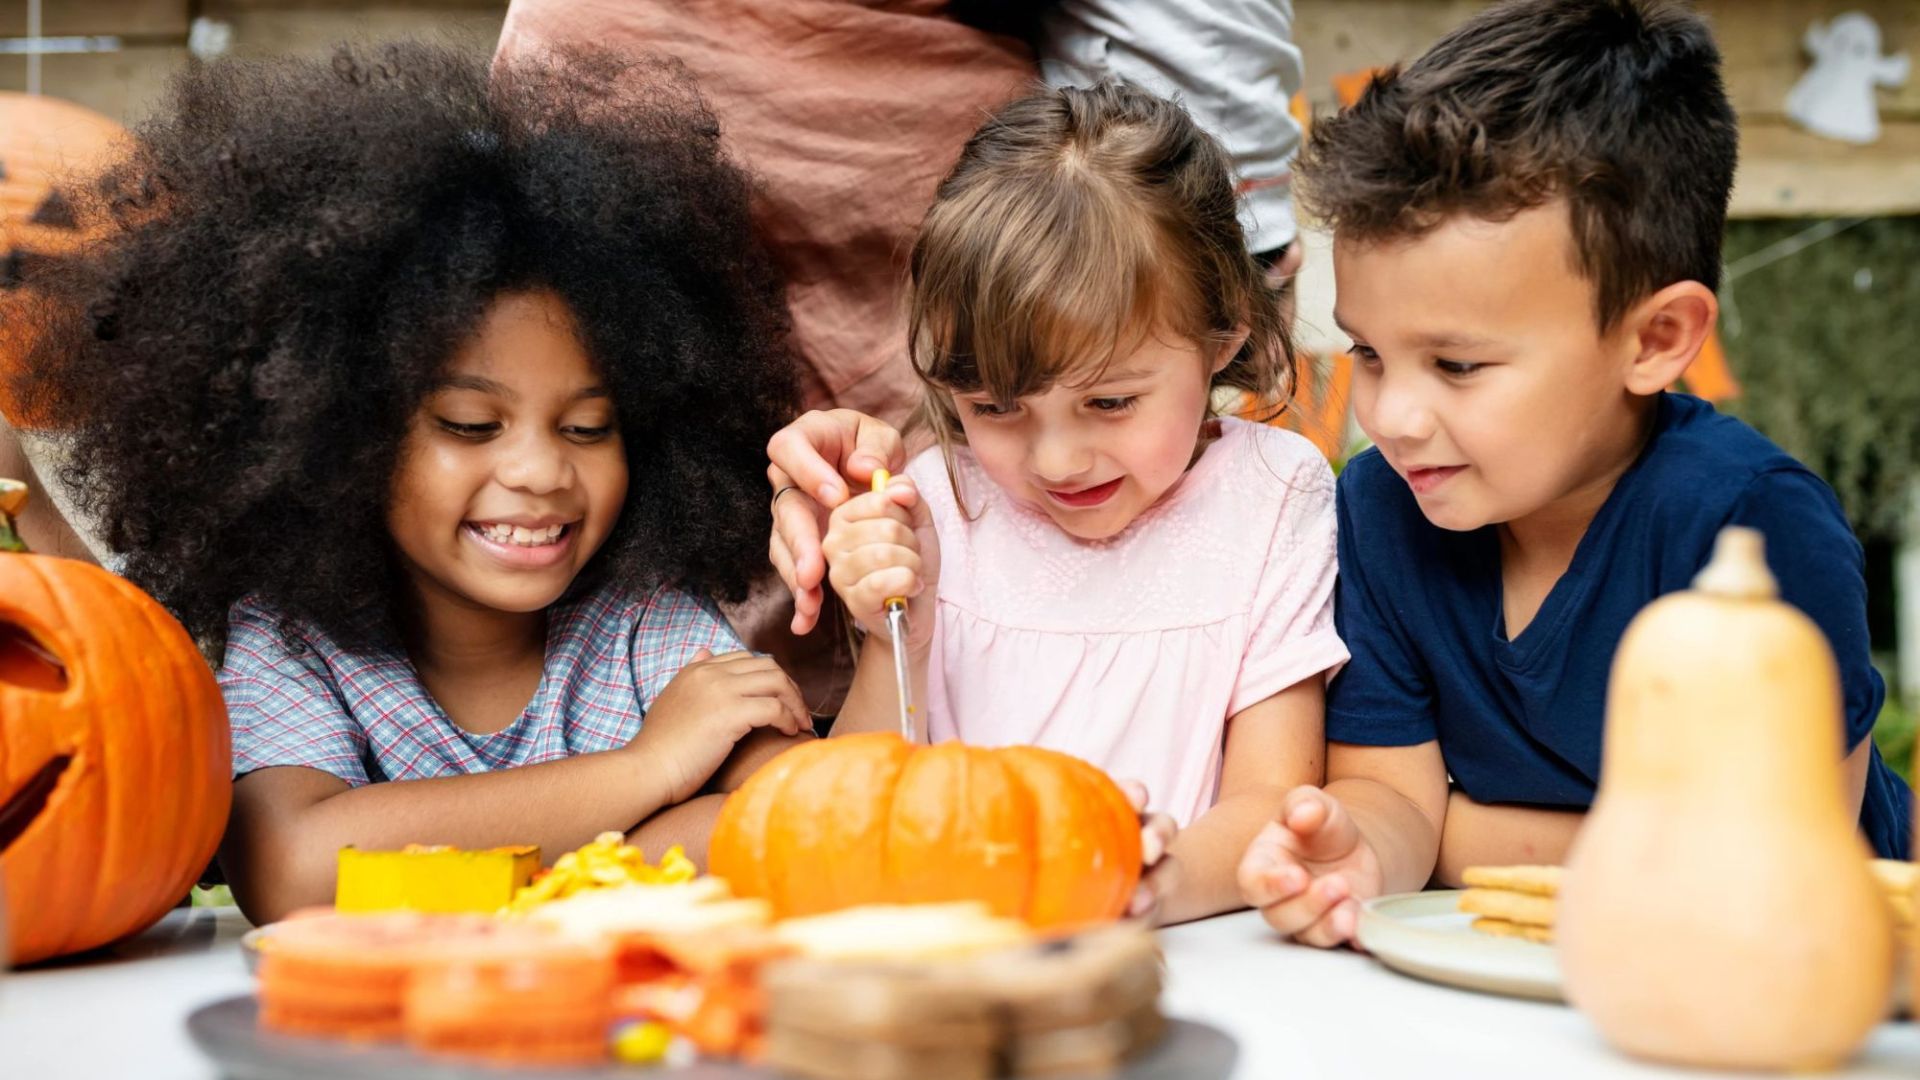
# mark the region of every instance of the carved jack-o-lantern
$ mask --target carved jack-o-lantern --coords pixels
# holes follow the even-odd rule
[[[0,415],[17,427],[49,427],[51,418],[23,415],[7,387],[29,342],[30,319],[8,318],[4,303],[13,291],[30,286],[36,266],[73,250],[84,236],[74,207],[56,184],[102,166],[123,143],[127,130],[108,118],[76,104],[57,99],[0,92]]]
[[[95,947],[147,927],[183,897],[216,849],[230,809],[230,729],[217,682],[183,627],[156,602],[124,579],[89,564],[27,553],[11,526],[27,492],[18,482],[0,479],[0,867],[13,963],[23,963]]]

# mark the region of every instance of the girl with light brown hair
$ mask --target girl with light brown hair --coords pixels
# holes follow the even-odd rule
[[[1167,922],[1195,918],[1240,905],[1233,872],[1242,851],[1291,786],[1320,780],[1324,683],[1348,656],[1332,625],[1335,560],[1332,474],[1308,441],[1275,428],[1214,415],[1214,391],[1230,387],[1283,403],[1293,364],[1274,294],[1246,249],[1225,154],[1176,104],[1122,84],[1040,92],[1004,107],[972,137],[929,211],[911,256],[910,357],[924,387],[920,417],[938,445],[915,457],[890,489],[835,502],[823,544],[828,580],[867,634],[837,732],[889,729],[897,717],[885,599],[908,596],[914,698],[927,704],[918,738],[1041,745],[1081,756],[1119,777],[1145,781],[1152,809],[1183,831],[1149,828],[1148,863],[1169,852],[1135,903]],[[848,414],[810,416],[774,440],[775,465],[820,452],[827,430],[878,422]],[[776,537],[775,564],[800,592],[792,550]]]

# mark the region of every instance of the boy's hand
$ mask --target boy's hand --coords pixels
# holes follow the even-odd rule
[[[868,633],[890,643],[884,602],[893,597],[907,598],[911,646],[922,649],[930,643],[933,631],[933,605],[938,576],[939,548],[926,505],[907,477],[895,479],[884,492],[870,492],[853,497],[832,512],[823,546],[828,566],[828,579],[852,615]]]
[[[1163,813],[1150,813],[1146,810],[1148,791],[1140,781],[1127,780],[1120,785],[1141,820],[1143,875],[1130,901],[1126,915],[1131,918],[1155,918],[1160,907],[1177,886],[1179,866],[1176,860],[1168,856],[1168,851],[1178,831],[1178,826],[1171,817]]]
[[[726,759],[738,741],[756,728],[771,727],[791,736],[812,729],[811,717],[796,686],[772,659],[734,651],[716,656],[703,647],[673,678],[647,711],[640,731],[625,749],[642,755],[662,769],[669,782],[671,803],[678,803],[697,794]]]
[[[1317,786],[1300,786],[1289,792],[1277,819],[1266,824],[1249,845],[1237,873],[1243,898],[1276,930],[1304,944],[1329,948],[1350,941],[1357,926],[1360,902],[1381,894],[1384,876],[1377,855],[1340,801]]]

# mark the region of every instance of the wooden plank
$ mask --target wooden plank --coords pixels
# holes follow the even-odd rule
[[[1906,51],[1916,66],[1903,88],[1882,88],[1878,94],[1883,119],[1920,119],[1920,4],[1910,0],[1700,0],[1698,7],[1711,20],[1723,54],[1729,93],[1743,118],[1769,118],[1783,116],[1788,91],[1813,62],[1801,45],[1808,25],[1847,11],[1861,11],[1876,19],[1883,37],[1882,55]]]
[[[340,41],[365,42],[417,37],[490,55],[497,43],[504,16],[504,4],[496,10],[462,10],[388,6],[360,10],[320,9],[283,10],[262,8],[232,10],[218,16],[232,25],[234,54],[244,56],[310,55],[328,52]]]
[[[1743,124],[1741,161],[1731,208],[1734,217],[1888,215],[1920,213],[1920,121],[1887,124],[1879,142],[1861,148],[1813,136],[1781,122]]]
[[[404,11],[462,10],[495,12],[503,19],[509,0],[204,0],[201,13],[215,17],[234,12],[245,11],[312,12],[318,13],[347,11],[360,12],[371,10]]]
[[[116,53],[43,56],[42,61],[42,92],[69,100],[93,109],[124,124],[130,125],[149,115],[162,96],[167,80],[189,62],[189,54],[184,45],[133,47]],[[0,89],[18,91],[25,89],[26,58],[22,56],[0,56]]]
[[[1307,74],[1306,93],[1317,109],[1331,111],[1337,107],[1331,82],[1333,75],[1413,60],[1447,31],[1484,5],[1484,0],[1295,0],[1294,37],[1304,56]]]
[[[1920,119],[1920,4],[1910,0],[1697,0],[1697,8],[1710,19],[1722,50],[1730,97],[1741,114],[1765,118],[1783,115],[1786,93],[1812,62],[1800,46],[1808,24],[1845,11],[1861,10],[1875,18],[1883,33],[1883,54],[1906,50],[1916,67],[1904,88],[1880,90],[1883,117]],[[1487,0],[1296,0],[1294,31],[1307,65],[1309,98],[1319,107],[1335,107],[1328,80],[1335,74],[1412,60],[1450,29],[1484,6]]]
[[[177,36],[184,39],[190,24],[189,0],[42,0],[42,34],[47,35],[95,35],[106,34],[144,37]],[[0,37],[22,37],[27,35],[28,6],[25,0],[0,0]]]

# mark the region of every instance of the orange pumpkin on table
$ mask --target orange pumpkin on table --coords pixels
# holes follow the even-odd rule
[[[1000,915],[1022,918],[1036,927],[1064,927],[1112,919],[1123,913],[1141,872],[1140,820],[1119,787],[1096,767],[1065,754],[1032,747],[988,749],[953,743],[917,747],[892,734],[861,734],[817,741],[791,749],[763,767],[723,806],[710,846],[710,868],[741,896],[767,898],[781,917],[813,914],[861,904],[982,900]]]
[[[26,553],[11,525],[27,494],[22,484],[0,479],[0,862],[12,962],[23,963],[91,948],[142,930],[184,897],[218,845],[230,808],[230,730],[217,682],[183,627],[157,603],[126,580],[89,564]]]

